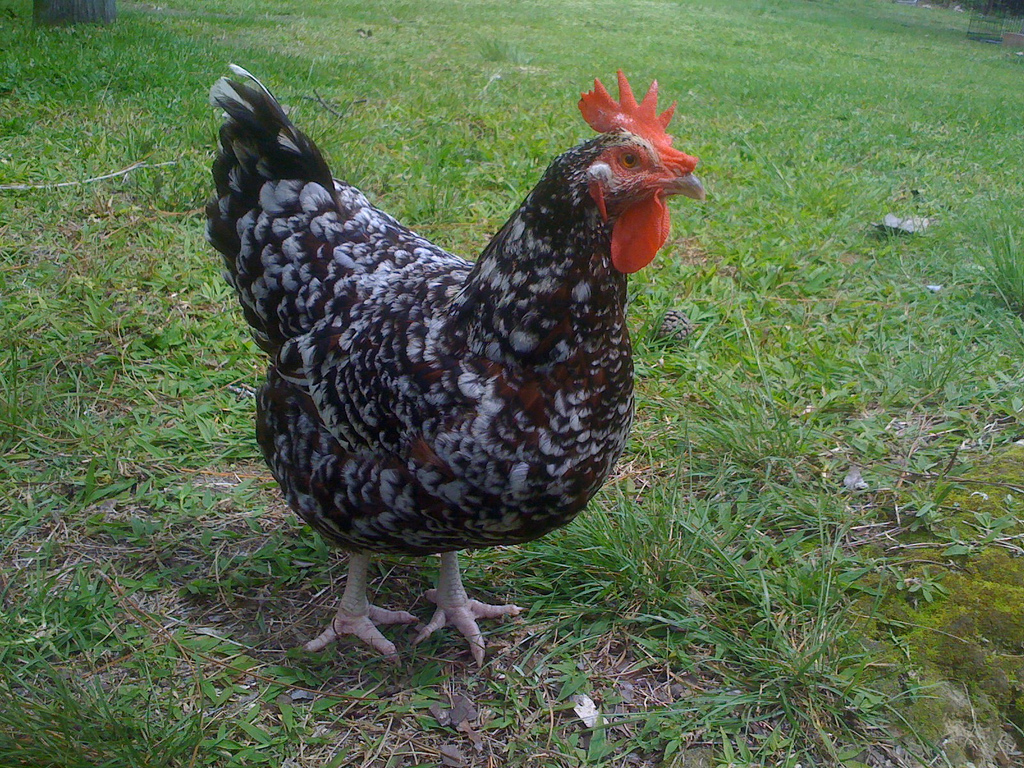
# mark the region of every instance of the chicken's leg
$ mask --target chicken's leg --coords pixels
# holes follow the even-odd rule
[[[437,608],[430,622],[421,630],[413,644],[418,644],[444,625],[453,625],[469,640],[472,654],[479,667],[483,665],[485,641],[475,619],[492,618],[508,615],[516,616],[524,609],[515,605],[490,605],[468,597],[461,580],[457,551],[441,554],[441,566],[437,589],[426,591],[427,598],[436,604]]]
[[[308,651],[319,651],[341,635],[352,634],[391,660],[397,660],[397,652],[394,644],[385,638],[377,628],[377,624],[415,623],[417,618],[408,612],[386,610],[370,604],[366,596],[366,575],[370,557],[364,553],[352,553],[349,557],[349,568],[344,591],[335,617],[327,628],[317,637],[305,644],[304,649]]]

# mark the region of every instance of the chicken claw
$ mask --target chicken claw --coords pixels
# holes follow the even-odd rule
[[[370,557],[364,553],[352,553],[349,559],[349,570],[345,588],[336,616],[323,632],[303,646],[306,651],[317,652],[339,637],[347,634],[354,635],[393,662],[399,659],[395,645],[384,637],[377,628],[378,624],[406,624],[415,623],[419,620],[409,612],[387,610],[370,604],[366,597],[366,574]]]
[[[457,553],[446,553],[441,555],[442,562],[438,588],[427,590],[426,597],[438,606],[429,623],[423,627],[413,642],[414,645],[419,644],[437,630],[447,625],[456,627],[470,643],[471,652],[478,667],[483,667],[485,641],[476,619],[518,615],[523,609],[516,605],[491,605],[468,597],[462,584],[458,566]]]
[[[455,626],[469,641],[472,654],[479,668],[483,666],[485,642],[481,631],[475,620],[479,618],[494,618],[506,615],[516,616],[524,609],[515,605],[493,605],[470,599],[464,605],[458,606],[438,607],[431,620],[420,632],[412,644],[418,644],[429,636],[436,630],[447,625]],[[432,589],[426,592],[427,598],[436,603],[436,590]]]
[[[392,661],[397,661],[398,656],[395,644],[386,639],[377,628],[377,624],[403,624],[416,623],[419,619],[405,611],[392,611],[369,604],[367,615],[351,615],[340,606],[334,619],[322,633],[304,645],[304,650],[311,652],[319,651],[336,639],[343,635],[352,634]]]

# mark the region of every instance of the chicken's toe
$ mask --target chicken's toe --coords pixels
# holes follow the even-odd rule
[[[318,636],[304,645],[305,650],[311,652],[319,651],[338,638],[347,634],[355,636],[392,661],[397,660],[398,656],[395,645],[384,637],[377,628],[377,624],[403,624],[416,623],[419,619],[405,611],[393,611],[370,605],[368,615],[353,615],[340,610],[327,628]]]
[[[437,630],[445,626],[452,626],[459,630],[470,643],[471,652],[478,667],[482,667],[484,657],[485,641],[476,619],[495,618],[508,615],[516,617],[523,609],[516,605],[492,605],[471,598],[460,604],[451,604],[439,599],[437,590],[431,589],[426,592],[426,597],[438,606],[429,623],[422,628],[413,642],[414,645],[419,644]]]

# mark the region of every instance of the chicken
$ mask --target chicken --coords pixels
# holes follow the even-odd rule
[[[457,551],[531,541],[571,521],[596,493],[624,449],[633,416],[632,350],[625,320],[627,275],[650,263],[669,235],[668,195],[704,199],[702,184],[693,173],[698,160],[673,148],[665,130],[676,105],[658,115],[656,81],[639,105],[620,71],[618,102],[599,83],[579,101],[584,119],[600,134],[560,155],[474,263],[450,254],[371,205],[359,190],[333,178],[318,148],[292,124],[272,94],[244,69],[231,67],[246,83],[222,78],[211,89],[211,103],[227,112],[213,173],[217,192],[206,207],[208,240],[223,256],[226,279],[235,290],[257,343],[269,357],[268,373],[257,397],[257,440],[292,510],[333,545],[349,552],[349,572],[336,617],[306,648],[318,651],[339,636],[351,633],[393,660],[397,650],[378,625],[416,622],[410,613],[379,608],[366,600],[366,573],[372,553],[441,554],[438,588],[426,593],[437,609],[413,642],[420,642],[443,625],[454,625],[467,639],[478,666],[483,662],[485,642],[476,620],[520,613],[516,605],[489,605],[469,598],[460,580]]]

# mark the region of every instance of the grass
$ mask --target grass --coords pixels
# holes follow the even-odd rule
[[[980,234],[985,256],[980,262],[980,266],[996,289],[1006,308],[1019,315],[1024,314],[1024,254],[1017,226],[1008,222],[986,222],[981,229]]]
[[[0,614],[0,763],[6,766],[404,765],[612,766],[858,764],[933,758],[939,745],[918,740],[902,706],[929,694],[916,685],[912,658],[893,667],[871,615],[883,598],[920,599],[882,533],[936,537],[970,552],[977,545],[964,530],[948,533],[946,494],[978,462],[1021,437],[1024,406],[1020,229],[1012,218],[1024,206],[1017,94],[1024,61],[1005,50],[966,41],[963,15],[871,0],[670,2],[279,2],[260,8],[230,0],[121,6],[116,26],[33,31],[29,2],[0,0],[0,332]],[[709,202],[673,204],[675,238],[657,262],[630,282],[639,397],[634,440],[614,476],[588,512],[568,527],[526,547],[483,551],[466,558],[466,582],[475,593],[530,606],[522,620],[488,626],[489,664],[478,674],[450,635],[414,649],[396,632],[404,663],[394,670],[351,643],[313,656],[293,650],[326,620],[344,566],[282,506],[252,439],[252,398],[262,367],[201,232],[217,119],[204,94],[231,61],[263,77],[325,151],[334,169],[402,220],[458,253],[475,254],[532,185],[550,158],[588,135],[574,108],[580,91],[621,67],[640,83],[657,76],[666,97],[680,99],[676,144],[701,157]],[[376,566],[378,602],[428,614],[421,593],[437,567],[431,559],[383,558]],[[882,237],[871,226],[888,212],[934,218],[932,229],[916,237]],[[695,326],[685,343],[660,338],[656,330],[668,309],[685,309]],[[460,731],[438,716],[462,694],[477,707]],[[581,693],[598,704],[606,727],[587,728],[573,709]],[[852,465],[861,468],[869,489],[853,495],[841,483]],[[1003,510],[1020,520],[1019,490]],[[133,172],[93,181],[142,161]]]

